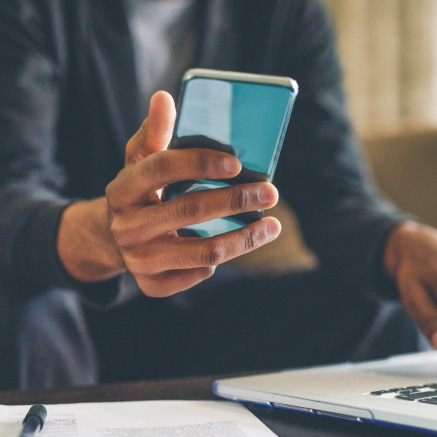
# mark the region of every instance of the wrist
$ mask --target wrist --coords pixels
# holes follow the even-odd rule
[[[83,282],[93,282],[111,278],[125,271],[125,265],[112,237],[109,227],[106,197],[85,201],[77,202],[67,207],[62,215],[58,232],[57,247],[59,257],[66,271],[74,278]]]

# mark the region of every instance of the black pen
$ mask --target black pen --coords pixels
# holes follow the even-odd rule
[[[44,422],[47,414],[47,410],[42,404],[37,404],[32,406],[23,421],[23,427],[18,437],[29,437],[33,436],[43,428]]]

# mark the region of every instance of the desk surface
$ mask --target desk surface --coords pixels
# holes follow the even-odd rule
[[[97,402],[114,401],[173,399],[195,400],[218,399],[210,392],[211,383],[216,377],[207,377],[187,378],[112,384],[88,387],[76,387],[57,390],[13,391],[6,391],[0,392],[0,404],[11,405],[15,404]],[[408,437],[418,437],[427,435],[423,433],[368,424],[364,424],[316,416],[308,414],[253,405],[248,405],[249,409],[261,420],[280,437],[294,436],[322,436],[326,437],[337,436]]]

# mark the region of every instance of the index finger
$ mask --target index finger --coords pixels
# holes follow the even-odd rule
[[[241,164],[239,160],[231,155],[225,153],[207,149],[192,149],[178,150],[174,149],[161,152],[151,155],[125,173],[123,187],[123,196],[124,202],[131,204],[141,204],[158,190],[172,183],[181,181],[211,179],[226,179],[237,176],[241,169]]]

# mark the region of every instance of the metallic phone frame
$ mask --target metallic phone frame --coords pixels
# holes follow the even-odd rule
[[[298,83],[293,79],[288,77],[240,72],[226,71],[196,68],[186,71],[182,79],[182,85],[188,80],[194,78],[208,78],[212,79],[236,81],[280,86],[283,87],[292,88],[297,95],[298,91]]]

